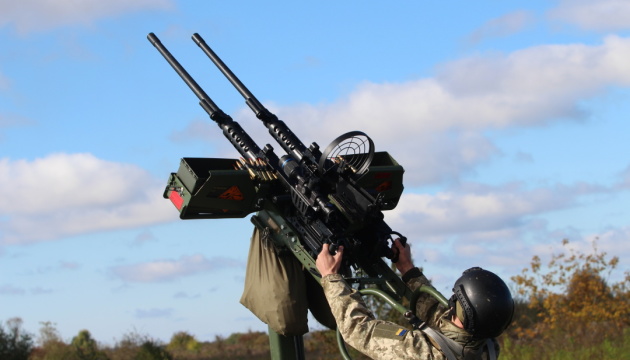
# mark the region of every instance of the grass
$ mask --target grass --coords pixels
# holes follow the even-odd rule
[[[626,328],[623,334],[621,334],[615,339],[607,339],[597,344],[584,346],[583,343],[589,343],[589,341],[575,341],[569,342],[556,340],[556,341],[541,342],[538,344],[519,343],[508,338],[504,339],[500,359],[503,360],[615,360],[630,359],[630,328]]]

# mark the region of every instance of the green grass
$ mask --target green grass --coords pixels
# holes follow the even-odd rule
[[[503,360],[606,360],[623,360],[630,359],[630,329],[626,329],[623,334],[614,340],[605,340],[598,344],[587,346],[582,346],[580,341],[559,343],[561,342],[557,341],[541,342],[535,345],[529,344],[519,344],[506,337],[503,342],[500,359]]]

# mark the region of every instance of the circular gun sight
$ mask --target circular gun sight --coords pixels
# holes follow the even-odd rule
[[[374,156],[374,146],[373,142],[365,133],[358,131],[353,131],[342,135],[335,139],[323,152],[319,162],[319,170],[324,174],[337,166],[342,172],[347,170],[354,174],[355,179],[359,177],[367,172]]]

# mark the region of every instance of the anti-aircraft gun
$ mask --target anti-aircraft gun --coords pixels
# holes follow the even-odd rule
[[[279,157],[268,143],[262,150],[241,126],[221,110],[163,45],[154,33],[150,33],[147,37],[199,99],[199,104],[217,124],[240,155],[240,159],[182,158],[178,171],[170,175],[164,194],[178,209],[181,219],[243,218],[253,213],[251,220],[265,238],[271,239],[277,248],[288,249],[302,264],[317,281],[321,278],[315,266],[315,259],[326,242],[334,252],[338,246],[344,246],[343,271],[348,282],[353,283],[365,293],[375,294],[382,297],[412,320],[414,316],[399,304],[403,299],[413,305],[416,297],[383,259],[398,260],[391,246],[395,237],[405,241],[405,237],[391,229],[384,221],[383,211],[395,209],[403,190],[402,178],[404,170],[387,152],[375,152],[373,142],[364,132],[354,131],[341,135],[322,151],[316,143],[307,146],[275,115],[265,108],[232,72],[197,33],[191,37],[244,98],[246,103],[267,128],[269,133],[286,153]]]

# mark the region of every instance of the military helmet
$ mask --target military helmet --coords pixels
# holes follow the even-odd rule
[[[463,272],[462,276],[456,281],[453,290],[454,294],[451,299],[451,305],[457,313],[466,330],[476,338],[489,338],[498,336],[508,327],[511,322],[514,311],[514,302],[510,291],[504,281],[495,274],[479,267],[473,267]]]

